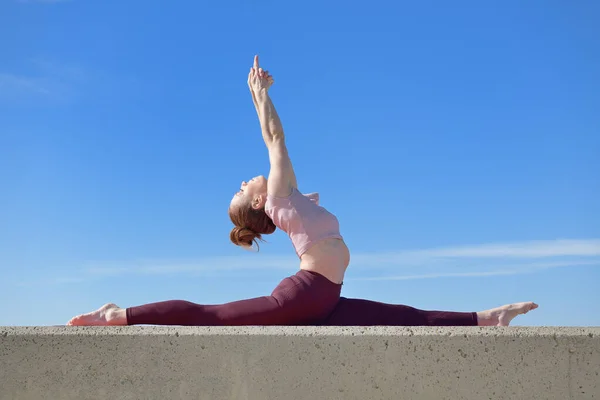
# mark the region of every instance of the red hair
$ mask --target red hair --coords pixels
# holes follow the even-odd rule
[[[251,247],[255,242],[258,248],[258,241],[262,240],[262,235],[271,234],[277,229],[273,221],[267,215],[264,208],[258,209],[253,209],[251,202],[234,207],[230,207],[228,212],[231,220],[235,226],[230,233],[230,241],[236,245],[244,247]]]

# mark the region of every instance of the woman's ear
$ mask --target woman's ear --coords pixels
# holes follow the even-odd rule
[[[266,202],[266,196],[262,194],[258,195],[256,195],[253,199],[252,204],[252,208],[256,210],[260,209],[264,207]]]

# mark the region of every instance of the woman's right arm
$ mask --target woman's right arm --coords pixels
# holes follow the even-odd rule
[[[253,69],[250,74],[249,81],[260,122],[263,139],[267,147],[271,166],[268,181],[268,193],[277,197],[286,197],[290,195],[292,188],[297,188],[297,184],[295,175],[285,142],[285,137],[283,127],[272,101],[268,93],[269,83],[265,75],[258,65],[258,58],[256,55]]]

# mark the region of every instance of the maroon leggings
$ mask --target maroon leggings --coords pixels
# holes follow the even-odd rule
[[[222,326],[245,325],[318,325],[341,326],[364,326],[377,325],[410,326],[424,325],[435,326],[466,326],[477,325],[476,313],[425,311],[402,305],[394,305],[359,299],[349,299],[340,297],[342,285],[333,283],[323,276],[309,271],[301,270],[294,275],[283,280],[274,290],[271,295],[217,305],[202,305],[180,300],[165,301],[127,308],[126,312],[128,325],[147,324],[162,325]]]
[[[384,326],[477,326],[477,313],[471,312],[426,311],[403,305],[395,305],[359,299],[350,299],[342,297],[331,315],[323,321],[320,325],[329,326],[371,326],[375,325]]]

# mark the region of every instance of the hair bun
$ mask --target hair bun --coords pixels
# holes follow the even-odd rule
[[[231,231],[230,236],[230,240],[235,244],[239,246],[251,248],[253,244],[257,241],[257,239],[261,240],[261,235],[248,228],[244,227],[235,226]]]

